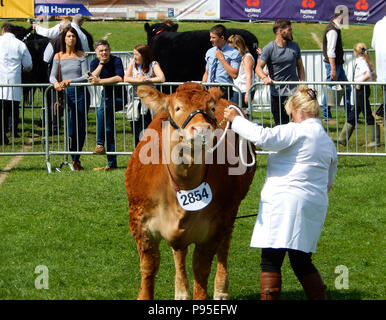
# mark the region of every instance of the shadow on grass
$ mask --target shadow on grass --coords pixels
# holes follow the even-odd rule
[[[327,300],[361,300],[362,294],[360,291],[354,290],[327,290],[326,294],[327,296]],[[280,300],[308,300],[303,290],[297,290],[295,291],[282,291],[280,296]],[[256,292],[252,292],[244,294],[245,295],[232,296],[231,299],[240,300],[259,300],[259,294],[256,290]]]
[[[373,167],[377,164],[374,162],[365,162],[367,163],[349,164],[346,163],[341,165],[340,167],[343,168],[356,168],[367,167],[365,168],[372,167]],[[338,165],[339,167],[339,164]]]

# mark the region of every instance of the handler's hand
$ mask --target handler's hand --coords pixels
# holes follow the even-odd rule
[[[224,111],[224,119],[230,122],[232,122],[233,121],[235,117],[239,115],[237,111],[235,109],[231,108],[226,108]]]

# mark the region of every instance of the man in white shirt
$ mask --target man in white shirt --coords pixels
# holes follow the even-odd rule
[[[343,68],[344,60],[344,54],[341,36],[341,26],[346,13],[341,12],[339,13],[335,13],[334,18],[328,25],[325,30],[323,40],[323,52],[326,71],[327,81],[348,81],[347,77]],[[331,116],[330,106],[327,106],[327,100],[326,95],[323,98],[323,120],[328,123],[332,124],[335,123]],[[351,95],[351,86],[347,85],[345,88],[346,94],[344,95],[347,118],[349,116],[351,109],[351,103],[350,99]]]
[[[81,27],[84,21],[84,17],[80,14],[76,14],[72,19],[71,26],[76,30],[81,41],[82,46],[82,50],[85,52],[89,52],[90,50],[88,43],[88,41],[86,35],[82,32]],[[60,25],[67,22],[68,24],[68,19],[62,19],[61,23],[58,24],[53,27],[49,28],[45,28],[37,24],[33,24],[33,28],[34,28],[37,34],[47,37],[51,39],[57,37],[61,33],[60,29]]]
[[[9,143],[6,134],[8,128],[13,136],[16,135],[19,117],[19,107],[22,92],[21,87],[2,87],[2,85],[6,85],[21,84],[21,80],[22,66],[25,71],[32,71],[32,58],[26,46],[22,41],[18,40],[12,32],[14,27],[11,23],[3,23],[1,30],[2,35],[0,38],[0,119],[0,145]]]
[[[385,39],[386,29],[386,14],[382,19],[377,22],[374,27],[372,41],[372,46],[376,52],[376,65],[377,81],[382,82],[386,82],[386,43]],[[383,107],[386,103],[386,86],[383,86]],[[378,112],[383,115],[386,120],[384,108],[383,111]]]

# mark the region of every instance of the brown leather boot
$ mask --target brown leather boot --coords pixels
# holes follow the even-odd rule
[[[310,274],[309,274],[300,279],[299,280],[302,285],[305,292],[309,300],[326,300],[326,297],[325,292],[327,287],[324,283],[319,272],[315,272]]]
[[[80,161],[73,161],[72,164],[75,171],[78,172],[82,170],[84,170],[84,169],[81,165]]]
[[[281,285],[282,283],[281,278],[281,274],[280,273],[272,272],[261,272],[260,275],[260,300],[278,300],[280,296],[281,290]]]

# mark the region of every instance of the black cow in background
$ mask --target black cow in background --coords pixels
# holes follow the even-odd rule
[[[50,39],[39,35],[31,28],[27,29],[23,27],[19,26],[14,26],[14,30],[13,32],[17,38],[25,43],[31,55],[33,64],[33,69],[29,72],[22,71],[22,83],[47,83],[47,66],[43,59],[43,54],[46,47]]]
[[[46,47],[50,39],[39,35],[34,31],[32,27],[28,29],[21,26],[14,26],[13,31],[17,39],[23,41],[26,45],[32,57],[33,67],[31,71],[27,72],[23,70],[22,73],[22,83],[25,84],[48,83],[47,75],[48,66],[43,60],[43,54]],[[29,88],[23,88],[23,99],[26,104],[31,104],[32,100],[33,94],[36,90]]]
[[[159,62],[162,69],[165,75],[166,81],[171,82],[201,81],[205,70],[205,57],[206,51],[212,47],[210,40],[209,30],[204,30],[177,32],[178,25],[168,21],[151,25],[145,23],[144,27],[147,34],[147,43],[151,46],[155,60]],[[233,34],[238,34],[243,37],[250,52],[254,57],[257,63],[257,55],[256,50],[258,47],[258,40],[255,35],[246,30],[240,29],[227,29],[226,38]]]

